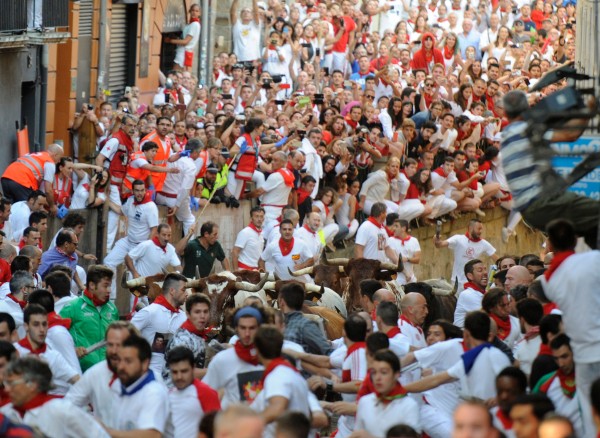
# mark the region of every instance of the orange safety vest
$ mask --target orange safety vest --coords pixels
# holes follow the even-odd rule
[[[165,143],[167,146],[167,153],[164,149],[163,144],[155,130],[145,136],[140,144],[141,148],[146,141],[154,141],[159,147],[152,164],[157,166],[166,167],[168,158],[169,158],[171,151],[171,143],[169,137],[165,137]],[[158,191],[162,190],[167,174],[158,172],[151,172],[153,184],[157,192]]]
[[[120,130],[107,139],[107,142],[112,139],[116,139],[118,143],[117,150],[109,164],[110,184],[119,188],[119,190],[122,186],[123,180],[126,174],[129,161],[129,156],[133,151],[134,148],[132,139],[126,133]]]
[[[202,159],[203,163],[196,176],[196,179],[202,178],[205,176],[208,163],[209,156],[207,150],[202,150],[199,155],[199,158]]]
[[[57,205],[64,205],[68,208],[71,202],[72,184],[73,186],[72,178],[67,178],[66,182],[57,175],[55,175],[54,190],[54,198]]]
[[[135,160],[141,158],[146,159],[145,154],[140,151],[131,154],[128,168],[124,181],[123,180],[122,193],[123,195],[128,194],[132,192],[132,186],[134,181],[139,179],[145,182],[148,177],[151,173],[150,171],[142,168],[132,168],[131,163]]]
[[[43,152],[33,153],[22,156],[8,166],[1,178],[7,178],[25,187],[35,190],[39,190],[41,182],[43,181],[44,169],[44,164],[49,163],[56,164],[48,152],[44,151]]]
[[[260,142],[257,137],[255,144],[249,134],[245,133],[243,136],[248,146],[244,153],[239,157],[235,171],[235,178],[245,181],[251,181],[253,174],[256,170],[258,159],[258,151],[260,146]]]

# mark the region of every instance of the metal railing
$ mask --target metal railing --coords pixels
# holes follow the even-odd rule
[[[68,27],[69,21],[69,0],[34,0],[34,2],[43,1],[43,8],[42,6],[43,16],[42,23],[44,28],[55,27]]]
[[[27,29],[27,2],[20,0],[17,1],[13,0],[0,0],[0,24],[0,32],[8,32],[21,31]]]

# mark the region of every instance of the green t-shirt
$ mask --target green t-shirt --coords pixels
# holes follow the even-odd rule
[[[202,246],[198,238],[189,241],[185,249],[183,255],[184,268],[183,275],[189,278],[193,278],[195,274],[195,267],[198,266],[201,277],[205,277],[209,275],[214,263],[215,258],[216,259],[222,262],[225,258],[225,254],[223,249],[218,241],[207,249]]]

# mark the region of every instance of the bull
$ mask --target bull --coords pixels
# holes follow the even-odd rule
[[[324,286],[333,290],[342,296],[344,290],[348,283],[342,281],[347,278],[346,272],[344,266],[332,266],[320,264],[298,270],[293,272],[288,267],[288,270],[292,276],[297,277],[307,274],[312,276],[315,284],[324,285]]]
[[[448,282],[437,280],[427,280],[424,282],[409,283],[403,286],[404,293],[417,292],[424,296],[427,303],[429,312],[423,325],[426,330],[432,322],[440,319],[444,319],[450,322],[454,320],[454,313],[457,301],[456,292],[456,284],[453,290]]]
[[[124,289],[129,289],[130,292],[137,297],[148,296],[149,301],[152,301],[162,293],[162,283],[165,277],[164,273],[156,274],[151,276],[134,278],[135,279],[126,280],[127,273],[124,271],[121,281],[121,287]]]

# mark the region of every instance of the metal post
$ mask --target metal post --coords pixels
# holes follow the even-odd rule
[[[199,84],[209,86],[210,62],[208,58],[209,34],[210,21],[209,18],[209,0],[202,0],[202,14],[201,25],[200,48],[198,67],[198,72]]]
[[[211,73],[212,65],[212,60],[214,56],[214,44],[216,36],[214,31],[212,32],[208,32],[207,41],[207,46],[208,50],[206,64],[207,75],[205,77],[206,83],[204,84],[208,87],[212,86],[213,77]],[[205,0],[209,5],[210,16],[206,18],[208,18],[209,25],[211,29],[215,29],[216,13],[216,5],[211,4],[213,0]],[[215,8],[211,7],[215,6]]]
[[[47,99],[48,77],[49,52],[48,45],[44,44],[41,48],[40,53],[40,62],[39,66],[40,72],[40,113],[38,137],[39,146],[39,150],[45,150],[46,121],[47,115]]]
[[[98,84],[96,97],[98,100],[105,87],[106,63],[106,32],[107,14],[108,0],[100,0],[100,10],[98,52]]]

